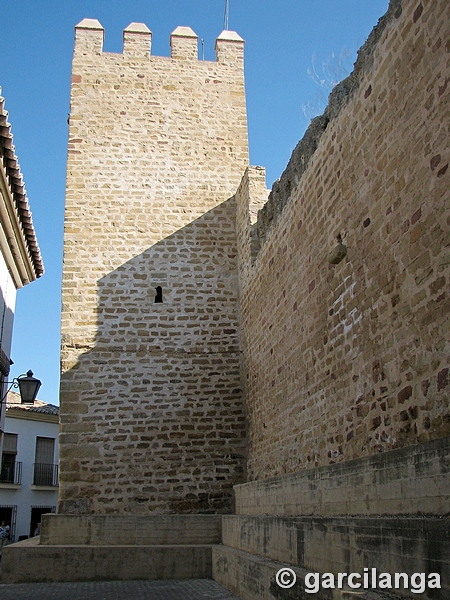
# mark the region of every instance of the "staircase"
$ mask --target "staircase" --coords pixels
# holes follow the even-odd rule
[[[351,597],[372,598],[449,598],[450,552],[450,521],[436,518],[369,518],[347,517],[338,518],[251,516],[225,516],[223,520],[223,545],[213,547],[213,579],[245,600],[294,599],[312,598],[320,600]],[[419,595],[420,580],[410,581],[414,573],[439,573],[443,589],[424,590]],[[403,589],[405,578],[400,579],[401,589],[380,589],[378,577],[382,573],[405,573],[408,577],[407,589]],[[293,569],[298,581],[291,589],[281,589],[276,583],[275,576],[278,571],[287,568]],[[311,593],[324,573],[334,573],[336,589],[317,589]],[[363,584],[365,575],[371,588],[373,580],[375,588],[368,591],[350,588],[347,575],[351,573],[361,575],[352,579],[352,584]],[[337,577],[337,573],[344,573],[340,586]],[[392,576],[392,588],[396,587]]]
[[[245,600],[339,600],[360,598],[366,600],[409,599],[445,600],[450,597],[450,441],[448,437],[408,448],[261,481],[250,482],[235,487],[236,515],[159,515],[145,516],[89,515],[43,515],[41,537],[4,547],[2,561],[3,583],[114,580],[211,578]],[[287,569],[280,583],[289,583],[294,573],[297,580],[292,587],[279,587],[275,577],[281,569]],[[441,588],[431,587],[428,579],[433,572],[439,575]],[[379,579],[382,573],[392,576],[391,586],[382,588]],[[334,577],[334,587],[322,585],[325,574]],[[414,575],[424,573],[426,578],[424,591],[419,590],[421,580]],[[405,574],[395,585],[395,573]],[[357,574],[349,584],[348,574]],[[361,581],[361,588],[351,587]],[[338,574],[345,574],[339,583]],[[318,577],[320,585],[315,592]]]
[[[213,579],[245,600],[301,599],[330,600],[361,598],[369,600],[409,598],[444,600],[450,598],[450,448],[450,437],[373,456],[261,481],[250,482],[235,487],[236,515],[224,516],[222,523],[222,545],[213,547]],[[277,571],[290,568],[297,578],[296,585],[282,589],[276,582]],[[415,573],[428,575],[439,573],[441,589],[427,586],[422,592],[420,578],[411,579]],[[314,577],[320,578],[325,573],[334,574],[335,589],[322,587],[313,593]],[[350,573],[362,575],[352,579],[351,584],[356,585],[367,577],[369,589],[351,588],[348,579]],[[378,578],[384,572],[392,577],[390,589],[381,587]],[[399,578],[399,586],[395,585],[395,573],[404,573],[406,577]],[[286,584],[292,579],[292,573],[284,576]],[[338,573],[346,574],[338,585]]]
[[[156,579],[200,579],[212,577],[212,546],[221,541],[221,516],[211,515],[165,515],[145,516],[89,515],[42,515],[42,532],[40,537],[20,542],[4,548],[2,562],[2,583],[49,582]]]

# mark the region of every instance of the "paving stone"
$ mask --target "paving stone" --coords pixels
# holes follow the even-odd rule
[[[193,580],[133,581],[89,582],[49,583],[11,584],[0,584],[0,599],[5,600],[51,600],[112,600],[199,600],[203,599],[214,600],[238,600],[239,597],[233,594],[212,580],[197,579]]]

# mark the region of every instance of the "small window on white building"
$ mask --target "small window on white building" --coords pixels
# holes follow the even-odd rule
[[[53,438],[41,437],[37,436],[36,441],[35,461],[34,470],[34,485],[51,486],[55,485],[55,479],[56,467],[53,463],[54,459],[55,439]]]
[[[16,461],[17,449],[18,435],[16,434],[5,433],[3,439],[3,449],[1,465],[0,480],[1,483],[16,483]]]

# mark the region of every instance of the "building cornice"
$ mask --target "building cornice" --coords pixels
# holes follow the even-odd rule
[[[0,247],[7,263],[16,286],[19,288],[40,277],[44,272],[44,267],[32,220],[32,217],[20,168],[13,143],[13,138],[7,112],[4,108],[4,99],[0,94],[0,221],[1,225],[0,234]]]
[[[12,408],[8,407],[6,411],[6,418],[22,419],[24,420],[45,422],[59,424],[59,415],[45,413],[39,412],[33,412],[28,410],[24,410],[20,408]]]

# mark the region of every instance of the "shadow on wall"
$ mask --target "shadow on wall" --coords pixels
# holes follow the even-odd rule
[[[234,198],[218,206],[98,280],[98,306],[86,307],[82,301],[74,312],[79,325],[70,340],[66,335],[63,356],[72,366],[62,375],[61,392],[60,481],[60,512],[126,512],[144,514],[156,510],[160,512],[229,512],[231,508],[232,486],[244,480],[245,414],[241,387]],[[87,319],[96,311],[96,333],[94,347],[80,355],[78,342]]]

